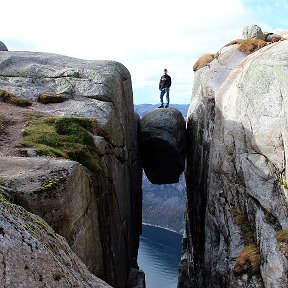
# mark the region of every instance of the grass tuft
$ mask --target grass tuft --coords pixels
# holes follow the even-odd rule
[[[260,273],[260,269],[261,259],[259,251],[256,245],[255,244],[252,244],[245,246],[243,250],[240,253],[236,260],[236,263],[233,269],[234,274],[239,275],[243,275],[241,274],[247,273],[251,275],[255,275]]]
[[[11,104],[22,107],[27,107],[32,105],[32,102],[29,101],[23,98],[17,96],[4,90],[0,89],[0,102],[2,102]]]
[[[25,131],[22,143],[24,146],[34,148],[39,155],[44,155],[54,157],[60,157],[70,159],[77,161],[92,171],[96,171],[100,169],[99,162],[99,157],[91,135],[90,135],[89,131],[94,132],[97,128],[97,124],[95,119],[75,117],[49,117],[41,115],[29,114],[29,122]]]
[[[203,55],[197,60],[193,66],[193,70],[194,72],[206,66],[214,59],[215,59],[215,55],[213,54],[205,54]]]
[[[264,41],[264,40],[253,38],[249,39],[246,39],[241,41],[239,48],[240,51],[248,54],[252,53],[266,46],[267,42]]]
[[[39,102],[43,104],[56,103],[60,103],[65,101],[67,99],[62,95],[51,93],[42,93],[40,94],[39,94],[37,99],[38,101]]]
[[[247,245],[251,244],[255,242],[255,236],[254,238],[253,228],[249,220],[246,215],[242,212],[238,212],[236,208],[235,207],[231,209],[232,219],[233,217],[233,222],[240,228],[242,237],[244,241],[245,244]]]
[[[277,230],[276,237],[281,251],[283,248],[286,257],[288,257],[288,230],[279,230],[278,232]]]
[[[236,263],[232,271],[236,275],[240,275],[246,273],[252,275],[259,274],[260,272],[261,256],[259,250],[256,245],[255,237],[253,232],[253,228],[248,218],[243,212],[239,212],[235,207],[231,209],[231,211],[233,222],[240,228],[242,237],[244,241],[245,246],[236,259]]]

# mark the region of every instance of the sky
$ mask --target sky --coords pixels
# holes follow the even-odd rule
[[[158,84],[164,68],[168,69],[168,73],[172,79],[172,84],[170,92],[171,103],[178,104],[189,104],[191,99],[194,73],[193,65],[202,54],[209,53],[216,53],[219,49],[232,40],[240,38],[242,29],[247,25],[256,24],[260,26],[263,31],[272,32],[279,30],[288,31],[287,17],[288,13],[288,0],[201,0],[197,1],[189,0],[93,0],[56,0],[43,1],[29,0],[10,0],[1,2],[1,18],[2,28],[0,32],[0,39],[10,51],[31,51],[55,53],[88,60],[114,60],[120,62],[127,67],[131,74],[134,102],[136,104],[148,103],[153,104],[159,103],[159,95]]]

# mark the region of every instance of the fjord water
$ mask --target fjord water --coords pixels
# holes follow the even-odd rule
[[[145,272],[146,284],[146,288],[177,288],[178,276],[178,268],[180,261],[182,235],[162,228],[143,224],[142,227],[142,235],[140,241],[140,245],[138,257],[138,263],[141,269]]]

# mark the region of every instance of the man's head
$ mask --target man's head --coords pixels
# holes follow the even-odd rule
[[[164,69],[164,74],[167,74],[167,69]]]

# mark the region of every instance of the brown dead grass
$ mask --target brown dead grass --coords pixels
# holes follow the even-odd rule
[[[215,54],[205,54],[203,55],[197,60],[193,66],[193,70],[194,72],[206,66],[214,59],[215,59]]]
[[[56,103],[60,103],[66,100],[66,98],[62,96],[64,95],[60,95],[53,93],[42,93],[38,95],[38,102],[42,103],[43,104]]]
[[[233,222],[240,228],[242,237],[244,241],[245,245],[247,245],[251,244],[255,242],[254,237],[253,229],[248,218],[247,217],[244,213],[245,212],[239,212],[235,207],[231,209],[232,219],[233,217]]]
[[[239,51],[249,54],[254,52],[266,46],[268,44],[264,40],[251,38],[252,39],[246,39],[241,42],[239,47]]]
[[[276,234],[276,238],[277,238],[280,250],[284,250],[285,255],[288,257],[288,230],[278,230]]]
[[[241,275],[247,273],[251,275],[258,274],[260,270],[261,256],[259,251],[256,245],[254,235],[253,228],[248,218],[243,211],[238,211],[234,206],[231,210],[233,221],[239,227],[241,231],[241,235],[244,241],[245,245],[243,249],[240,253],[236,259],[236,263],[232,271],[236,275]]]
[[[6,103],[14,105],[21,107],[27,107],[32,105],[32,102],[29,101],[23,98],[17,96],[11,93],[4,90],[0,89],[0,102]]]
[[[249,54],[254,52],[262,48],[267,45],[267,42],[263,40],[254,38],[249,38],[251,39],[236,39],[230,42],[223,47],[225,47],[237,44],[239,45],[239,51]]]
[[[251,244],[246,246],[245,246],[243,250],[240,253],[236,260],[236,263],[233,269],[233,273],[237,275],[241,275],[245,273],[252,274],[252,275],[259,274],[260,270],[261,259],[259,251],[256,245],[255,244]]]

